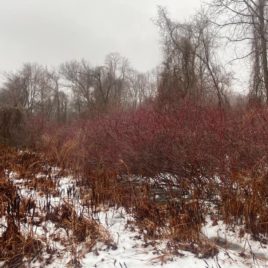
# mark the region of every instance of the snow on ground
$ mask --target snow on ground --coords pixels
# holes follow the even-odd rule
[[[185,256],[181,257],[174,257],[165,251],[165,243],[160,241],[157,247],[160,251],[151,246],[144,248],[142,240],[137,240],[137,238],[140,235],[125,228],[128,217],[122,209],[121,214],[119,211],[115,212],[111,211],[100,214],[100,222],[107,228],[108,228],[117,243],[118,248],[113,251],[108,250],[99,251],[100,254],[97,256],[92,253],[87,254],[82,261],[83,267],[116,267],[120,268],[149,267],[163,267],[172,268],[178,267],[182,268],[197,267],[216,267],[221,268],[228,267],[232,268],[245,267],[268,267],[267,250],[264,248],[260,248],[259,243],[247,240],[255,251],[260,255],[266,256],[266,259],[262,260],[257,258],[254,262],[251,254],[248,251],[249,247],[245,247],[245,251],[248,255],[247,258],[240,257],[239,254],[242,250],[243,246],[239,247],[243,242],[238,240],[235,236],[229,235],[229,233],[224,231],[224,227],[222,224],[220,234],[224,237],[234,245],[237,245],[237,249],[233,245],[233,249],[220,249],[219,255],[210,259],[200,259],[188,252],[179,252]],[[202,230],[213,238],[218,232],[217,226],[208,225]]]
[[[204,267],[205,268],[221,268],[268,267],[268,252],[266,245],[262,245],[258,242],[252,240],[248,234],[239,239],[239,230],[231,231],[221,222],[214,226],[209,217],[202,231],[205,238],[215,242],[218,245],[219,253],[216,257],[208,259],[200,259],[196,257],[191,253],[182,251],[180,253],[181,257],[173,256],[166,250],[167,242],[163,241],[156,241],[156,244],[145,243],[140,233],[134,228],[127,227],[127,223],[133,220],[132,216],[127,214],[123,208],[110,208],[91,215],[88,210],[88,215],[84,212],[86,217],[95,219],[104,229],[108,231],[115,244],[109,245],[99,242],[93,248],[90,253],[83,249],[85,244],[81,243],[80,245],[74,244],[63,228],[58,228],[55,224],[50,221],[43,222],[40,226],[36,227],[26,223],[21,225],[21,231],[26,234],[32,233],[35,238],[39,239],[53,250],[57,251],[56,255],[50,263],[45,266],[50,268],[71,267],[67,265],[73,257],[74,249],[79,253],[77,257],[82,267],[117,268],[147,267],[186,268]],[[49,196],[49,205],[54,206],[67,202],[71,202],[75,209],[78,215],[83,209],[77,188],[74,180],[71,176],[57,178],[57,189],[61,196]],[[14,171],[13,173],[9,173],[9,177],[19,189],[21,196],[37,200],[39,206],[44,206],[48,204],[48,197],[40,195],[40,193],[32,189],[28,189]],[[37,261],[31,263],[28,267],[44,267],[44,264]],[[5,224],[5,218],[0,219],[0,235]],[[73,192],[72,198],[68,195],[71,189]],[[64,242],[56,242],[55,236]],[[42,178],[43,174],[38,174],[36,178]],[[55,174],[59,171],[55,168],[54,172]]]

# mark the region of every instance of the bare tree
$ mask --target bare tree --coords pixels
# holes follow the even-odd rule
[[[41,93],[43,89],[45,79],[44,76],[44,69],[42,66],[35,64],[24,64],[21,70],[15,73],[10,73],[6,74],[6,80],[3,87],[2,93],[5,97],[5,106],[17,107],[21,108],[25,110],[27,114],[33,114],[37,109],[37,104],[41,97]]]
[[[247,46],[249,50],[242,55],[237,55],[237,59],[244,59],[250,56],[252,57],[252,92],[256,97],[263,95],[260,91],[262,87],[268,104],[268,71],[267,48],[267,0],[214,0],[211,6],[212,12],[213,14],[212,19],[217,26],[221,29],[228,41],[235,43],[244,43],[243,51],[245,51],[245,47]]]
[[[216,50],[215,39],[216,41],[216,35],[210,27],[210,24],[205,13],[200,13],[191,21],[187,23],[180,23],[172,21],[169,17],[166,10],[160,7],[157,23],[161,30],[163,39],[164,58],[161,82],[159,86],[159,93],[161,98],[165,99],[165,96],[169,96],[173,99],[183,98],[188,97],[194,100],[206,99],[208,95],[215,94],[218,100],[219,106],[222,106],[226,100],[224,92],[229,83],[229,77],[221,66],[217,62],[215,50]]]
[[[154,70],[150,72],[144,73],[139,72],[135,70],[131,70],[128,75],[128,89],[127,102],[131,107],[136,108],[137,108],[147,100],[147,99],[154,98],[156,94],[157,82],[157,75]]]
[[[66,86],[72,89],[73,94],[74,98],[77,103],[76,107],[77,107],[79,114],[83,110],[88,110],[92,109],[94,105],[93,92],[94,87],[95,83],[94,70],[89,64],[89,63],[83,60],[79,62],[77,61],[73,61],[62,64],[60,68],[60,72],[66,81]]]
[[[59,124],[60,123],[65,122],[67,118],[67,112],[68,98],[66,94],[63,90],[61,90],[60,80],[61,78],[59,73],[55,70],[53,71],[47,71],[48,82],[47,87],[50,91],[52,93],[51,97],[52,97],[50,102],[52,105],[51,110],[50,110],[53,116]]]

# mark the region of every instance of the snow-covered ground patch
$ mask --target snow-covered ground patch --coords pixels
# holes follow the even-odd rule
[[[207,223],[201,231],[204,238],[215,244],[219,250],[219,254],[215,257],[206,259],[198,258],[194,254],[184,251],[173,254],[168,250],[168,241],[144,241],[142,232],[129,223],[134,221],[133,217],[127,213],[124,208],[102,208],[96,213],[84,208],[76,182],[72,176],[59,176],[60,170],[54,168],[50,176],[51,181],[55,184],[55,191],[49,195],[34,187],[30,187],[27,183],[27,178],[22,179],[14,172],[8,172],[10,180],[17,186],[21,198],[35,201],[36,207],[29,208],[27,221],[20,224],[20,231],[26,236],[30,235],[41,241],[45,248],[42,258],[35,259],[28,263],[28,267],[87,267],[120,268],[149,267],[186,268],[190,267],[221,268],[268,267],[268,253],[267,246],[251,239],[249,235],[239,235],[239,230],[230,231],[221,221],[215,225],[208,217]],[[73,209],[72,216],[79,220],[82,214],[83,221],[93,225],[98,231],[99,238],[94,239],[89,236],[79,243],[73,236],[75,225],[68,229],[64,227],[64,223],[54,222],[43,214],[45,209],[49,211],[64,205]],[[6,219],[0,218],[0,236],[6,227]],[[49,175],[41,174],[36,174],[36,180],[42,180]]]

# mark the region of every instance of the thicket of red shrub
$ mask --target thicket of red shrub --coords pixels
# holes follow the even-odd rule
[[[139,110],[119,112],[101,116],[95,119],[79,121],[68,126],[64,125],[60,127],[51,125],[47,128],[43,137],[46,142],[45,145],[52,144],[59,152],[64,144],[77,145],[71,155],[82,159],[87,168],[94,167],[101,164],[104,168],[120,170],[123,162],[132,174],[153,176],[164,172],[175,174],[181,177],[200,176],[229,175],[233,172],[251,169],[265,160],[268,152],[268,110],[263,108],[244,111],[238,110],[224,111],[218,108],[197,106],[189,103],[185,103],[170,111],[159,111],[152,106],[139,108]]]
[[[268,235],[268,108],[231,109],[227,111],[211,106],[203,106],[185,102],[172,109],[162,111],[150,104],[133,111],[120,111],[100,116],[94,119],[77,122],[67,126],[48,128],[42,138],[42,150],[59,164],[78,172],[97,189],[97,184],[102,188],[106,186],[103,196],[109,192],[110,197],[116,183],[114,177],[139,175],[151,190],[165,185],[165,200],[182,199],[180,203],[175,205],[176,209],[173,219],[179,214],[198,215],[206,210],[204,201],[213,201],[217,206],[217,214],[229,224],[245,223],[246,229],[259,238],[261,233]],[[148,198],[141,201],[147,204],[147,212],[142,211],[148,215],[153,211],[153,198]],[[197,222],[198,226],[204,221],[205,214],[199,217]],[[174,203],[166,202],[170,212],[174,207]],[[159,210],[155,215],[155,221],[161,221]],[[189,208],[189,201],[198,203]],[[136,205],[137,214],[142,210]],[[181,224],[181,220],[177,218],[177,225]],[[98,183],[105,177],[105,183]],[[112,183],[108,183],[110,175]],[[117,184],[118,192],[121,185]],[[168,176],[172,175],[172,181]],[[189,221],[183,224],[189,225]],[[200,228],[195,226],[196,231]]]

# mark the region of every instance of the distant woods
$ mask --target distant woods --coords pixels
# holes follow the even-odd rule
[[[147,98],[155,94],[155,89],[153,73],[143,74],[131,68],[127,60],[116,53],[112,53],[106,57],[104,65],[93,67],[86,60],[65,62],[56,69],[51,70],[43,66],[36,64],[24,64],[21,69],[14,73],[9,73],[5,75],[5,81],[0,93],[0,104],[2,108],[14,107],[23,111],[26,116],[36,115],[48,120],[53,120],[59,123],[64,123],[69,118],[84,116],[89,116],[93,114],[105,112],[114,107],[136,107]]]

